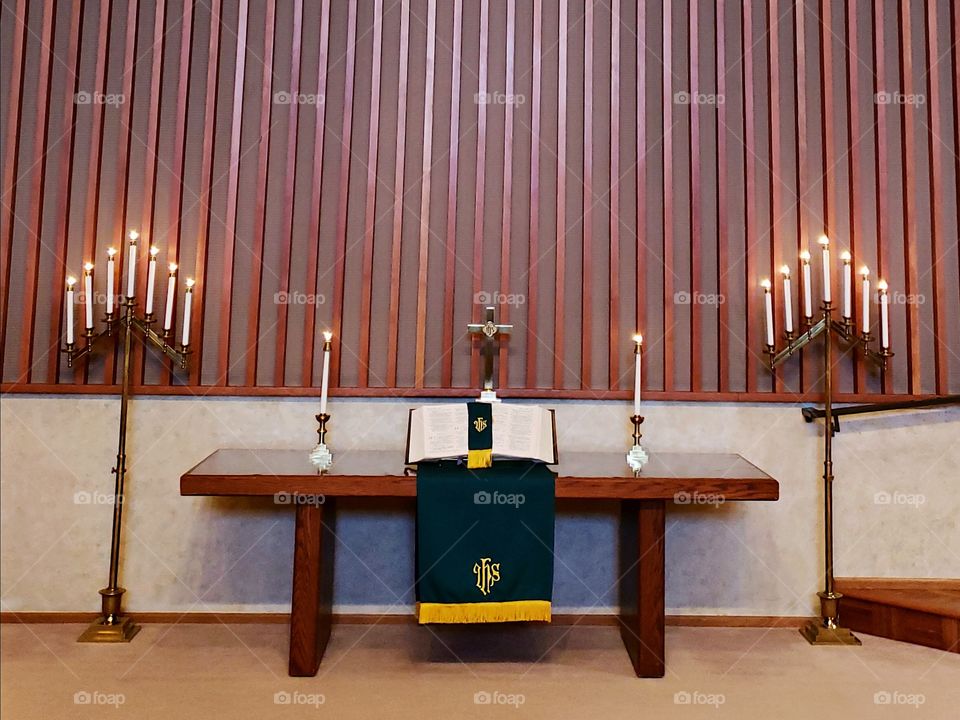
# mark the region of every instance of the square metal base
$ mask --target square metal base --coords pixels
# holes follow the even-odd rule
[[[848,629],[843,627],[826,627],[821,619],[816,619],[808,622],[800,628],[800,632],[811,645],[843,645],[858,646],[863,643]]]
[[[140,630],[140,626],[136,625],[129,616],[125,616],[115,623],[108,623],[104,617],[100,615],[78,638],[77,642],[110,643],[130,642]]]

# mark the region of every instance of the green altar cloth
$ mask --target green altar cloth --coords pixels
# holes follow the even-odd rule
[[[554,558],[554,472],[539,462],[497,459],[489,468],[470,469],[455,460],[419,462],[417,474],[417,607],[419,623],[466,623],[550,620]]]

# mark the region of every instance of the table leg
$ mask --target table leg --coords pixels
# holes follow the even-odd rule
[[[665,500],[629,500],[621,503],[620,570],[620,627],[621,635],[638,677],[663,677],[665,672],[664,651],[665,617],[664,590],[665,565],[664,554]]]
[[[335,540],[333,533],[335,517],[334,498],[326,498],[324,504],[297,504],[296,516],[290,633],[289,676],[314,676],[317,672],[330,634],[333,580],[333,567]]]

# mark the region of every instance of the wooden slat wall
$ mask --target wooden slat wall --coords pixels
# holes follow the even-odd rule
[[[334,3],[167,0],[9,1],[3,7],[0,89],[2,200],[0,211],[0,357],[4,392],[116,392],[116,356],[106,352],[72,372],[59,356],[64,278],[93,259],[98,290],[105,288],[105,248],[124,245],[125,228],[136,225],[165,260],[196,279],[192,367],[186,374],[143,352],[134,366],[137,392],[257,395],[313,395],[319,380],[319,332],[334,330],[334,396],[468,396],[479,382],[479,351],[462,326],[492,303],[515,330],[499,352],[504,396],[626,399],[630,395],[633,331],[645,334],[645,386],[651,399],[815,401],[821,373],[815,347],[775,379],[763,365],[760,278],[774,275],[778,317],[783,305],[778,266],[792,266],[795,302],[801,298],[798,252],[829,231],[836,259],[844,248],[891,284],[894,360],[883,375],[852,355],[839,365],[842,399],[960,393],[960,332],[958,8],[951,0],[831,3],[827,0],[657,0],[462,1],[356,0]],[[814,253],[814,296],[820,295],[819,253]],[[162,311],[164,283],[158,283],[156,307]],[[126,272],[121,251],[116,286]]]

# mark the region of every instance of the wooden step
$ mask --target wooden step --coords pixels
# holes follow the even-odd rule
[[[837,578],[836,589],[843,594],[840,604],[841,624],[858,632],[960,653],[960,579],[859,578]]]

